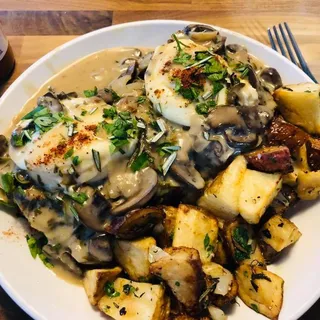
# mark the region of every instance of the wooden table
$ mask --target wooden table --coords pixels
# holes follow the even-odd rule
[[[223,27],[242,33],[269,45],[266,29],[282,21],[288,22],[315,77],[320,81],[320,0],[257,0],[253,1],[249,0],[137,0],[133,1],[121,0],[56,0],[52,1],[44,0],[0,0],[0,20],[13,48],[16,59],[16,68],[10,80],[0,90],[0,94],[29,66],[47,52],[81,34],[103,27],[130,21],[153,19],[177,19],[190,20],[214,24]],[[0,320],[26,320],[31,319],[0,289]],[[320,301],[303,316],[300,320],[315,320],[320,319]]]

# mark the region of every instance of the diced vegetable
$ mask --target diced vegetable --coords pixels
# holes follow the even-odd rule
[[[318,198],[320,194],[320,171],[299,171],[298,178],[298,182],[297,191],[298,197],[302,200],[314,200]]]
[[[282,278],[271,272],[266,270],[259,266],[243,264],[236,270],[236,277],[239,287],[239,296],[245,304],[256,312],[260,313],[271,319],[277,319],[281,309],[283,300],[283,286],[284,282]]]
[[[135,281],[141,281],[142,278],[145,282],[146,281],[150,280],[150,273],[149,268],[150,264],[148,259],[149,251],[151,247],[156,245],[155,239],[151,237],[141,239],[132,241],[118,240],[114,240],[114,253],[116,258],[119,263],[124,269],[128,274],[131,279]]]
[[[166,320],[168,316],[168,304],[169,302],[165,295],[165,290],[163,286],[159,285],[154,285],[147,283],[134,282],[123,278],[118,278],[113,284],[114,290],[120,294],[114,297],[106,295],[101,298],[98,304],[99,309],[108,316],[116,320],[132,320],[136,319],[153,320]],[[133,288],[132,290],[128,290],[128,288]]]
[[[117,277],[121,273],[122,269],[118,267],[111,269],[95,269],[86,271],[83,281],[84,288],[89,300],[92,305],[97,305],[97,304],[104,294],[104,289],[105,285],[108,281],[113,282]]]
[[[230,220],[237,216],[239,213],[239,197],[241,189],[241,182],[244,173],[246,169],[246,162],[244,156],[238,156],[228,167],[227,169],[218,174],[218,175],[208,186],[205,191],[204,195],[198,200],[198,205],[208,210],[217,216],[225,219]]]
[[[269,174],[247,169],[244,174],[242,179],[240,188],[239,207],[239,211],[241,215],[247,222],[251,224],[255,224],[259,223],[260,219],[264,213],[266,209],[271,203],[281,189],[282,182],[280,174]]]
[[[198,208],[181,204],[178,208],[176,219],[176,222],[173,239],[172,247],[180,247],[182,246],[197,249],[200,255],[201,260],[203,264],[212,261],[216,247],[218,235],[218,223],[216,219],[207,215],[204,211]]]
[[[271,262],[279,252],[298,241],[301,236],[301,232],[300,232],[295,224],[289,220],[279,215],[274,215],[264,224],[260,231],[261,243],[261,249],[265,258],[269,262]]]

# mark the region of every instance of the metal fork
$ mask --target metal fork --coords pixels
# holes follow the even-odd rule
[[[291,48],[292,46],[299,61],[300,67],[315,83],[319,83],[317,81],[311,72],[306,62],[292,33],[287,23],[284,21],[284,25],[290,39],[291,43],[291,47],[289,42],[287,36],[284,31],[282,24],[278,25],[281,34],[287,51],[285,49],[282,41],[277,30],[276,26],[272,27],[276,40],[281,52],[284,57],[288,58],[287,53],[288,53],[292,62],[296,65],[299,66]],[[268,34],[271,45],[274,50],[278,51],[276,46],[275,41],[270,28],[268,28]]]

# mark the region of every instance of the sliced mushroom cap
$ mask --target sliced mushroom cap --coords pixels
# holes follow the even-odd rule
[[[183,32],[192,40],[198,42],[203,42],[215,40],[218,34],[218,31],[211,27],[212,26],[197,24],[191,24],[184,28]]]
[[[48,108],[51,112],[59,112],[63,111],[63,107],[59,100],[53,93],[49,91],[44,96],[40,96],[37,101],[37,104]]]
[[[111,247],[108,236],[103,234],[104,235],[99,235],[95,237],[90,239],[88,243],[88,251],[91,256],[100,262],[105,263],[103,262],[108,262],[112,261],[113,257],[113,253],[112,252]]]
[[[255,132],[243,131],[238,131],[230,128],[230,129],[225,130],[225,136],[226,134],[228,144],[234,148],[242,150],[252,148],[256,146],[258,141],[258,137],[256,133]]]
[[[106,228],[106,232],[114,235],[119,238],[124,239],[134,239],[144,235],[153,229],[155,225],[161,223],[165,217],[165,215],[162,209],[158,207],[146,207],[148,208],[136,209],[129,212],[123,216],[115,217],[112,222],[111,225]]]
[[[248,78],[249,82],[254,89],[257,89],[259,84],[259,80],[255,71],[251,65],[247,65],[248,71],[249,69],[248,74]]]
[[[226,46],[226,53],[227,57],[233,60],[243,63],[247,63],[248,61],[248,54],[247,49],[243,46],[236,44],[230,44]]]
[[[146,71],[149,64],[153,56],[154,51],[151,51],[141,57],[138,61],[138,74],[142,79],[144,76],[144,72]]]
[[[229,146],[225,139],[223,135],[215,135],[209,137],[210,142],[208,146],[201,152],[196,154],[196,163],[199,168],[215,169],[227,162],[230,157],[234,154],[235,150]]]
[[[117,203],[113,205],[112,210],[112,215],[118,215],[120,214],[136,208],[139,208],[148,202],[152,198],[155,193],[157,189],[158,179],[157,173],[153,169],[148,167],[138,172],[140,184],[140,188],[138,193],[127,199],[123,201],[119,204]]]
[[[226,126],[234,126],[238,128],[243,128],[247,127],[238,109],[234,106],[221,106],[212,110],[209,114],[206,120],[206,123],[213,129],[214,129]]]
[[[112,104],[114,101],[114,95],[113,95],[111,90],[106,88],[102,89],[99,89],[98,92],[97,96],[101,98],[103,100],[108,104]]]
[[[127,96],[122,98],[117,102],[116,106],[118,111],[123,112],[137,113],[138,107],[137,97],[133,96]]]
[[[205,181],[204,180],[198,171],[197,171],[192,163],[181,163],[175,162],[170,168],[173,173],[180,179],[184,182],[191,186],[192,186],[197,189],[203,189],[205,185]]]
[[[60,257],[61,262],[67,266],[69,270],[79,276],[81,276],[83,273],[81,269],[76,261],[68,252],[65,252],[61,254]]]
[[[86,194],[88,198],[83,204],[75,203],[74,206],[78,214],[81,221],[88,227],[96,231],[104,231],[104,224],[106,224],[110,215],[110,210],[111,206],[109,201],[104,197],[100,194],[101,193],[90,186],[82,186],[76,191]]]
[[[4,135],[0,135],[0,157],[1,157],[7,152],[8,148],[8,143],[7,139]]]
[[[271,93],[273,93],[273,91],[281,87],[282,87],[282,80],[280,75],[277,70],[273,68],[267,67],[268,68],[264,68],[259,75],[261,82],[262,86],[266,89]]]
[[[121,64],[125,69],[120,76],[121,77],[126,75],[130,75],[132,79],[133,78],[136,76],[137,72],[138,64],[136,59],[132,58],[128,58],[124,60],[123,60]]]

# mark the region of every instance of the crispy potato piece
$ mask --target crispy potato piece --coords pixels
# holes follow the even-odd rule
[[[210,216],[203,210],[194,206],[181,204],[178,209],[174,234],[172,245],[175,247],[187,247],[197,249],[200,255],[201,260],[203,264],[211,261],[215,251],[218,237],[218,221],[212,216]]]
[[[239,209],[240,214],[247,222],[251,224],[255,224],[259,223],[261,217],[265,212],[266,209],[277,195],[281,189],[282,183],[281,174],[269,174],[248,169],[244,173],[240,188]]]
[[[301,236],[301,232],[300,232],[295,224],[289,220],[285,218],[280,215],[273,215],[263,226],[259,233],[260,237],[260,246],[264,256],[267,262],[270,263],[275,259],[282,250],[298,241]]]
[[[255,311],[262,314],[271,319],[277,319],[281,309],[283,300],[283,286],[284,282],[282,278],[271,272],[264,269],[258,266],[243,264],[236,270],[236,278],[239,286],[239,290],[238,292],[239,296],[246,305]]]
[[[297,192],[299,198],[303,200],[314,200],[318,198],[320,194],[320,171],[299,171],[298,177],[298,181]]]
[[[279,116],[272,119],[270,126],[266,133],[268,144],[274,146],[284,145],[288,147],[291,151],[296,149],[304,144],[308,140],[309,136],[308,134],[299,128],[292,124],[287,122],[280,116]]]
[[[292,187],[295,187],[297,184],[297,182],[299,170],[298,166],[295,164],[293,164],[293,171],[282,176],[282,180],[284,185],[288,185]]]
[[[221,265],[212,262],[203,266],[203,272],[205,273],[207,288],[211,288],[214,283],[214,278],[219,280],[214,291],[209,293],[208,297],[211,303],[219,307],[222,307],[233,302],[238,292],[238,285],[232,273],[228,270],[222,267]]]
[[[306,143],[305,145],[304,143],[301,147],[297,148],[296,152],[295,153],[296,160],[295,162],[299,170],[305,170],[309,171],[310,169],[308,162],[307,155]]]
[[[161,278],[168,284],[177,300],[183,304],[189,312],[197,312],[199,309],[199,299],[205,285],[204,275],[202,271],[200,257],[198,251],[192,248],[182,247],[175,248],[167,248],[163,250],[170,255],[169,256],[165,256],[154,262],[150,266],[151,273]]]
[[[264,147],[260,149],[251,152],[244,155],[248,163],[248,167],[255,170],[264,172],[269,173],[281,172],[282,173],[288,173],[293,171],[291,156],[288,147],[284,146],[271,146],[269,147]]]
[[[236,217],[239,213],[239,209],[238,202],[240,191],[240,183],[244,173],[246,169],[246,159],[242,156],[238,156],[227,168],[227,169],[219,173],[217,177],[209,184],[205,191],[203,196],[198,200],[198,205],[208,210],[218,217],[228,220],[231,220]]]
[[[170,206],[165,206],[164,205],[163,210],[165,214],[165,217],[163,225],[164,227],[165,233],[164,237],[166,238],[163,242],[168,245],[171,246],[174,234],[175,227],[176,223],[176,218],[178,210],[177,208]]]
[[[104,294],[104,287],[107,281],[113,282],[122,271],[121,267],[117,267],[110,269],[95,269],[86,271],[84,277],[83,282],[84,288],[89,300],[92,305],[97,305],[98,302]]]
[[[115,240],[113,244],[113,249],[115,257],[119,263],[128,274],[130,278],[135,281],[145,281],[150,279],[151,275],[149,270],[150,264],[148,258],[149,251],[150,247],[155,246],[156,242],[154,238],[150,237],[132,241],[119,240]]]
[[[279,109],[281,113],[287,121],[305,129],[308,132],[312,134],[320,134],[320,96],[319,98],[320,85],[312,83],[301,83],[299,84],[287,85],[276,90],[273,95],[275,100],[278,104]]]
[[[306,142],[305,147],[306,145],[306,154],[307,162],[309,166],[311,171],[315,171],[320,170],[320,139],[311,138]]]
[[[134,282],[123,278],[118,278],[113,285],[116,293],[117,294],[111,297],[106,295],[100,299],[98,306],[101,311],[113,319],[118,320],[134,320],[138,319],[155,320],[164,320],[168,319],[168,305],[169,301],[166,297],[164,287],[160,285],[154,285],[147,283]]]
[[[227,320],[227,316],[225,315],[224,311],[214,306],[209,306],[208,309],[208,311],[210,315],[212,320]]]
[[[226,223],[223,231],[225,239],[227,243],[230,253],[236,263],[240,264],[241,263],[249,264],[255,260],[262,264],[265,264],[265,261],[258,244],[255,239],[253,231],[251,226],[245,222],[239,219],[237,219],[227,224]]]

